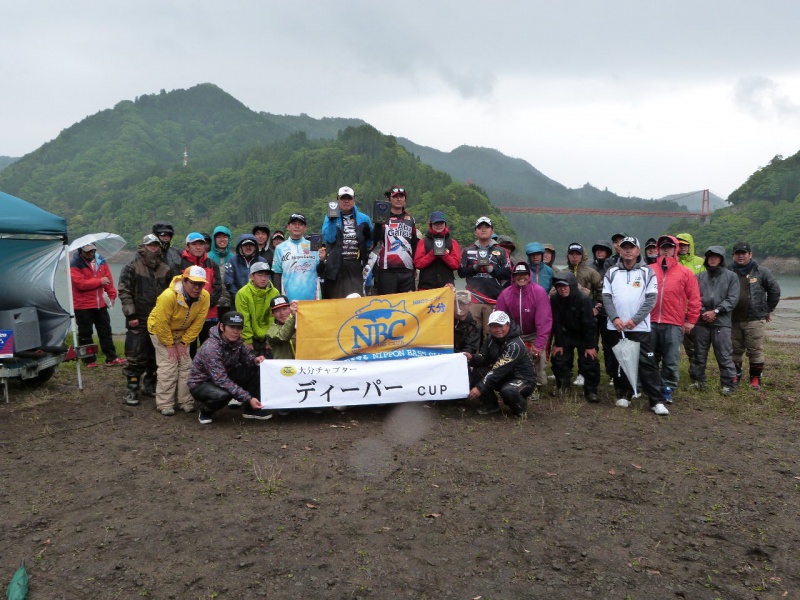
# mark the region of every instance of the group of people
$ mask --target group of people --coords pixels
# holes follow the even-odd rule
[[[376,293],[380,295],[455,286],[456,274],[466,282],[466,289],[455,292],[454,351],[466,353],[470,367],[470,399],[481,401],[480,414],[499,412],[498,396],[516,416],[526,417],[528,399],[547,382],[547,357],[556,382],[552,394],[561,395],[572,386],[575,360],[586,400],[597,403],[601,373],[599,344],[606,371],[614,385],[617,406],[627,406],[637,393],[611,349],[625,337],[639,343],[639,384],[655,414],[666,415],[678,385],[679,348],[684,347],[691,361],[690,374],[694,387],[705,387],[708,350],[712,346],[720,367],[722,394],[730,394],[743,377],[743,355],[748,354],[751,388],[760,389],[764,363],[765,326],[780,299],[780,288],[771,273],[753,261],[749,244],[740,242],[733,248],[734,264],[726,268],[724,248],[712,245],[702,257],[695,256],[692,238],[688,233],[648,240],[643,249],[636,238],[621,232],[586,249],[578,241],[567,246],[565,269],[555,267],[556,248],[536,241],[525,245],[525,259],[517,261],[512,238],[496,234],[490,217],[482,216],[475,223],[475,240],[463,248],[450,234],[444,211],[430,213],[425,233],[406,210],[407,190],[394,184],[385,190],[385,203],[375,211],[375,222],[356,206],[354,189],[344,185],[327,208],[320,235],[307,235],[308,221],[302,213],[291,214],[284,230],[271,233],[268,224],[257,223],[231,247],[232,232],[221,225],[210,234],[189,232],[182,249],[172,244],[176,232],[170,223],[158,221],[138,246],[136,257],[122,269],[118,294],[106,264],[91,245],[78,250],[71,266],[80,343],[90,343],[94,325],[108,364],[123,364],[127,380],[126,404],[138,405],[141,395],[155,397],[156,408],[165,416],[198,410],[200,423],[207,424],[222,406],[241,406],[245,418],[268,419],[273,414],[262,407],[257,364],[269,358],[293,358],[298,302]],[[119,297],[126,320],[125,360],[114,354],[107,308]]]

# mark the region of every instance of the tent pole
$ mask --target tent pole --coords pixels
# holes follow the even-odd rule
[[[69,302],[70,316],[70,326],[73,338],[73,345],[77,351],[78,345],[78,341],[73,297],[70,266],[69,253],[65,243],[63,252],[66,256],[65,264],[66,268],[67,286]],[[84,387],[82,382],[81,365],[81,359],[79,356],[76,360],[77,383],[79,391],[83,391]]]

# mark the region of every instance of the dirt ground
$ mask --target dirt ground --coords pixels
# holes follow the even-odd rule
[[[798,430],[800,371],[796,344],[770,343],[770,364],[763,393],[741,388],[728,400],[711,390],[698,395],[680,391],[669,417],[656,417],[640,402],[630,409],[614,408],[611,388],[603,384],[603,403],[588,406],[579,393],[562,400],[543,395],[523,423],[504,416],[478,417],[472,404],[447,403],[355,408],[343,413],[298,413],[264,422],[245,421],[232,409],[205,427],[193,415],[160,416],[149,398],[140,407],[123,406],[124,378],[118,367],[84,370],[86,391],[76,391],[74,366],[64,366],[49,384],[32,392],[13,385],[10,405],[0,405],[0,570],[3,589],[23,558],[31,576],[30,599],[393,598],[435,599],[606,598],[800,598],[800,452]]]

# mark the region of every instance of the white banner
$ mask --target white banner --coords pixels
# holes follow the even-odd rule
[[[264,408],[273,409],[314,408],[340,406],[385,404],[418,401],[430,401],[466,398],[469,392],[469,381],[466,357],[459,353],[398,360],[358,362],[339,361],[283,360],[265,360],[260,364],[261,401]]]

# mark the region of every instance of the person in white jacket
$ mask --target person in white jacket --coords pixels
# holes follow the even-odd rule
[[[650,313],[658,297],[657,279],[652,269],[641,260],[638,240],[634,237],[624,237],[620,243],[620,260],[612,267],[608,269],[604,277],[602,298],[608,319],[607,328],[614,333],[611,349],[624,337],[640,343],[638,377],[641,387],[649,398],[651,410],[658,415],[669,415],[663,394],[661,377],[654,355],[650,331]],[[627,408],[634,393],[632,385],[620,367],[612,350],[610,358],[614,385],[618,399],[615,405]]]

